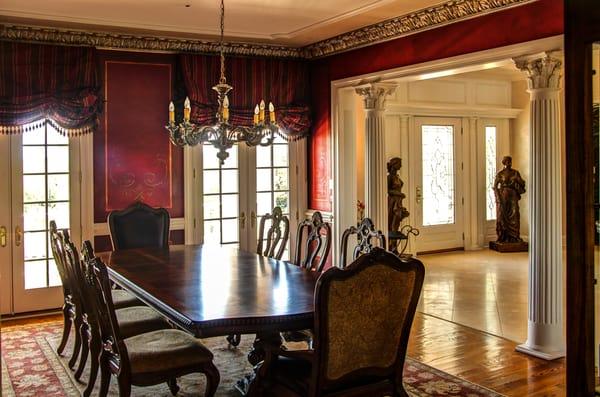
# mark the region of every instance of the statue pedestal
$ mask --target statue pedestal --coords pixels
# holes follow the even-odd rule
[[[489,248],[496,251],[501,252],[528,252],[528,243],[524,241],[513,243],[489,241]]]

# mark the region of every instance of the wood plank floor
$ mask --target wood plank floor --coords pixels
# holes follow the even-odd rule
[[[438,369],[510,396],[565,396],[565,359],[548,362],[515,352],[515,342],[429,315],[417,313],[411,332],[408,351],[408,355]],[[0,325],[4,328],[20,325],[60,320],[60,315],[51,315],[37,318],[3,321]]]

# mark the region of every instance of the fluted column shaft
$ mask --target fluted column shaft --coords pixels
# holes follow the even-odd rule
[[[562,281],[562,217],[561,182],[560,121],[560,61],[549,56],[532,60],[516,60],[517,66],[528,74],[529,84],[531,118],[530,125],[530,186],[529,190],[530,206],[529,220],[530,224],[528,332],[528,340],[523,344],[518,346],[516,350],[546,359],[554,359],[565,355],[563,328]]]
[[[387,235],[388,230],[387,185],[387,175],[385,145],[385,119],[384,114],[386,97],[392,93],[394,89],[393,85],[378,83],[365,87],[357,88],[356,92],[363,97],[365,109],[365,215],[373,220],[376,228],[381,230]]]

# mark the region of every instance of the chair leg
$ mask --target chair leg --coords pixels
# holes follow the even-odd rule
[[[167,384],[173,396],[176,396],[180,389],[177,383],[177,379],[176,378],[172,378],[167,381]]]
[[[217,390],[218,386],[220,382],[220,375],[218,370],[214,364],[211,362],[204,366],[201,372],[205,373],[206,379],[206,385],[205,396],[210,397],[214,396]]]
[[[64,320],[64,325],[61,340],[56,352],[61,356],[66,346],[70,333],[72,325],[72,320],[70,315],[71,305],[65,302],[62,309]]]
[[[131,393],[131,384],[129,380],[130,379],[125,379],[125,377],[120,377],[118,378],[119,390],[119,397],[130,397]]]
[[[81,336],[79,332],[78,331],[82,325],[82,321],[79,314],[75,317],[75,342],[74,344],[72,356],[68,363],[69,368],[73,369],[75,365],[80,352],[81,346]]]
[[[95,385],[99,367],[100,357],[102,347],[101,344],[100,336],[92,334],[92,340],[90,344],[90,374],[87,386],[83,393],[83,397],[89,397],[91,394]]]
[[[111,378],[111,374],[105,354],[102,352],[99,360],[100,364],[101,376],[101,384],[99,393],[99,397],[106,397],[108,394],[110,383]]]
[[[76,380],[79,380],[87,363],[87,359],[90,348],[89,342],[89,325],[84,322],[81,327],[79,331],[81,340],[81,350],[79,364],[75,372],[74,376]]]

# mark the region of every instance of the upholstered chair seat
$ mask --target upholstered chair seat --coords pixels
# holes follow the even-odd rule
[[[170,328],[170,324],[159,314],[151,308],[143,306],[131,306],[133,307],[122,308],[115,311],[116,316],[121,332],[123,338],[127,338],[144,333],[163,329]]]
[[[112,291],[112,295],[115,308],[117,309],[134,306],[139,306],[144,304],[134,296],[128,292],[124,290],[120,289],[116,289]]]
[[[137,375],[148,377],[149,374],[161,372],[169,372],[178,368],[191,367],[211,362],[213,358],[213,354],[197,339],[190,335],[182,331],[173,329],[165,329],[146,333],[131,337],[124,340],[129,355],[132,377],[135,383]]]

